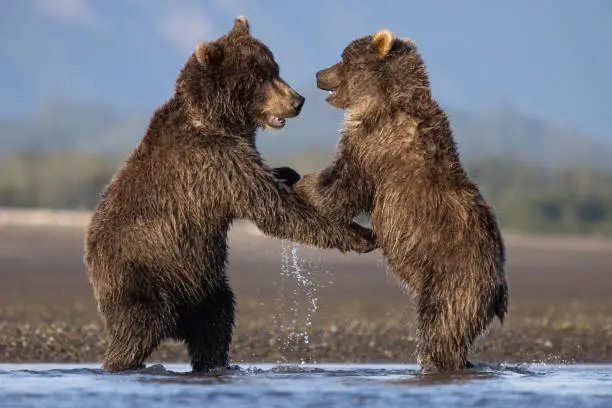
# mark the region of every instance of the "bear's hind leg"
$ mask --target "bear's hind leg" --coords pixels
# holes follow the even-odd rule
[[[188,308],[181,315],[178,331],[179,337],[183,339],[187,345],[192,367],[194,372],[203,372],[218,368],[227,368],[229,364],[229,352],[234,325],[235,311],[235,301],[233,292],[224,278],[213,292],[208,294],[199,304]]]
[[[108,371],[123,371],[144,368],[144,363],[167,335],[171,317],[162,308],[152,308],[148,305],[131,305],[122,310],[106,315],[104,319],[107,323],[108,343],[101,369]]]
[[[486,322],[486,315],[480,314],[455,296],[446,297],[438,293],[450,293],[434,291],[419,296],[418,301],[418,362],[425,373],[459,371],[473,366],[467,359],[468,353],[476,337],[481,333]]]

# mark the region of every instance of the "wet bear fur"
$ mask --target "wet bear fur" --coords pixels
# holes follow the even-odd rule
[[[289,168],[271,169],[266,166],[255,146],[255,133],[258,128],[278,128],[284,126],[285,119],[299,115],[304,99],[281,79],[272,53],[265,45],[251,36],[246,17],[236,18],[233,30],[214,41],[199,43],[177,78],[174,95],[155,112],[144,137],[104,190],[87,230],[85,261],[107,335],[107,345],[102,368],[114,371],[140,368],[163,339],[171,338],[185,341],[194,372],[227,367],[234,322],[235,300],[226,275],[228,229],[235,219],[249,219],[266,234],[323,248],[335,248],[345,251],[369,252],[375,247],[371,231],[353,223],[332,222],[298,199],[276,175],[293,183],[300,177]]]
[[[327,101],[332,105],[346,110],[346,117],[335,159],[322,171],[302,177],[294,187],[295,191],[316,207],[327,217],[347,221],[363,213],[369,215],[378,243],[394,273],[409,289],[414,298],[418,315],[418,361],[424,372],[456,371],[470,366],[467,355],[475,339],[487,329],[496,315],[502,322],[508,309],[508,289],[505,276],[505,249],[494,211],[462,167],[447,115],[432,96],[426,69],[413,40],[394,37],[390,31],[382,30],[373,35],[354,40],[345,48],[338,63],[317,73],[317,86],[330,92]]]

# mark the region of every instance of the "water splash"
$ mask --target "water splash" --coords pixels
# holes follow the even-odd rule
[[[281,336],[287,337],[278,339],[281,353],[285,361],[277,362],[297,361],[300,365],[309,362],[313,362],[310,356],[310,331],[312,324],[312,319],[318,308],[318,299],[317,294],[320,286],[313,276],[317,267],[308,260],[300,257],[297,252],[301,244],[283,240],[281,251],[281,283],[279,289],[277,308],[275,319],[281,330]]]

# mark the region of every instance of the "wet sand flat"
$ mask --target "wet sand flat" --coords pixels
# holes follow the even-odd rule
[[[316,361],[321,362],[414,362],[415,329],[413,308],[407,295],[388,272],[379,252],[365,255],[343,255],[336,251],[322,251],[299,247],[297,251],[307,283],[306,288],[281,269],[282,241],[253,234],[250,226],[236,225],[230,236],[230,280],[238,298],[238,316],[231,358],[236,362]],[[503,326],[496,322],[487,336],[477,342],[473,356],[474,360],[518,362],[544,361],[559,362],[612,362],[612,242],[591,240],[529,237],[507,234],[509,283],[511,292],[511,312]],[[106,344],[83,263],[83,226],[15,225],[0,223],[0,362],[99,362]],[[186,361],[186,352],[181,344],[168,342],[159,349],[151,361]]]

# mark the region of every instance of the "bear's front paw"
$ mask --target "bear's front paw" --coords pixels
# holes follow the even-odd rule
[[[291,187],[300,180],[301,176],[294,170],[288,167],[278,167],[271,170],[271,173],[281,182]]]
[[[355,234],[350,250],[360,253],[368,253],[378,248],[374,231],[372,229],[364,227],[358,224],[353,222],[350,226],[351,230],[353,230]]]

